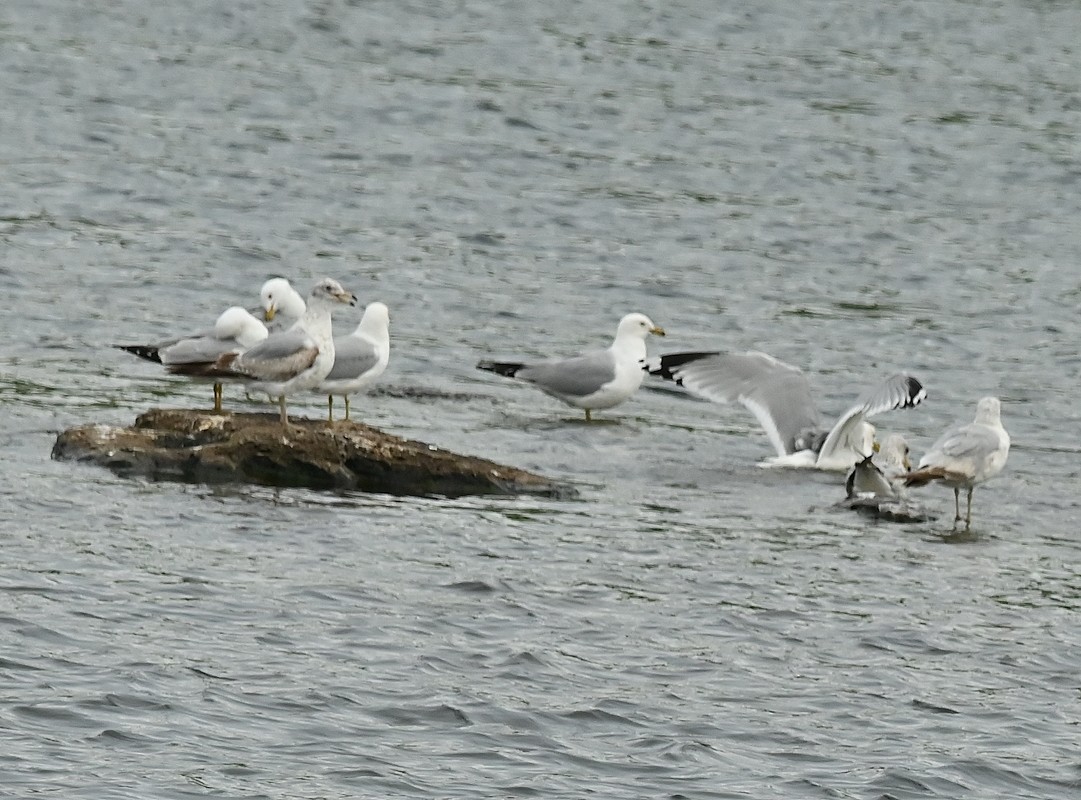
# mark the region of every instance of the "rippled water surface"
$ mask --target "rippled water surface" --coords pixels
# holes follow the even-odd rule
[[[1081,777],[1078,353],[1081,294],[1081,8],[1068,2],[548,2],[193,2],[9,0],[0,9],[0,268],[6,301],[0,361],[4,482],[0,486],[0,795],[76,798],[343,797],[1076,798]],[[305,286],[323,273],[392,308],[392,360],[383,391],[354,405],[365,420],[389,431],[574,481],[579,498],[419,499],[144,483],[48,458],[57,431],[86,422],[125,424],[150,405],[206,406],[209,394],[108,347],[201,327],[279,273]],[[840,413],[865,384],[899,368],[921,376],[931,396],[922,407],[878,420],[922,449],[985,394],[998,394],[1014,442],[1006,472],[976,493],[972,533],[951,533],[952,493],[934,486],[921,494],[934,521],[901,527],[829,509],[843,492],[836,476],[765,472],[754,465],[770,448],[748,413],[647,390],[589,427],[551,398],[472,368],[478,358],[566,354],[606,344],[626,311],[645,311],[670,333],[651,350],[760,348],[806,369],[827,414]],[[321,398],[293,400],[294,414],[322,414]]]

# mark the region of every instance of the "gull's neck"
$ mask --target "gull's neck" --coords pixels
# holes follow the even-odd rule
[[[388,326],[383,320],[372,315],[365,314],[360,321],[354,332],[355,335],[364,337],[378,344],[389,341],[389,331]]]
[[[301,318],[307,312],[307,307],[303,299],[293,291],[292,294],[286,296],[279,309],[280,313],[290,318],[297,319]]]
[[[315,299],[309,302],[306,309],[294,327],[301,327],[314,337],[325,339],[332,339],[331,309],[324,303]]]
[[[623,354],[634,357],[638,359],[645,359],[647,352],[646,346],[644,338],[634,335],[625,335],[617,334],[612,344],[609,349],[614,353]]]

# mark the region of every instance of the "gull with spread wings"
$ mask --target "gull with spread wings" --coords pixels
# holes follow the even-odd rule
[[[890,410],[914,407],[925,399],[926,393],[920,380],[904,373],[892,375],[866,392],[830,427],[824,427],[812,397],[809,383],[801,370],[762,352],[749,351],[744,353],[696,352],[674,353],[648,359],[645,366],[647,372],[680,385],[693,395],[722,404],[740,403],[754,414],[775,448],[776,456],[762,461],[762,466],[844,471],[873,453],[875,428],[866,420],[875,415]]]

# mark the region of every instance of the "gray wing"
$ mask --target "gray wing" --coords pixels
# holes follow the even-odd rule
[[[163,364],[174,363],[165,360],[165,352],[170,349],[185,342],[210,338],[214,338],[214,328],[209,328],[197,332],[185,337],[178,337],[160,341],[153,344],[141,345],[117,345],[115,346],[141,358]],[[211,360],[218,356],[214,355]]]
[[[552,394],[570,397],[585,397],[599,390],[606,384],[614,380],[616,376],[615,357],[610,351],[604,350],[563,360],[554,360],[530,364],[518,370],[515,377],[531,383],[543,390]]]
[[[904,373],[897,373],[868,390],[858,401],[841,416],[831,429],[822,445],[820,452],[820,459],[828,458],[837,448],[859,441],[858,430],[868,417],[890,410],[909,408],[916,406],[926,398],[926,391],[919,380]]]
[[[183,364],[214,361],[223,354],[241,348],[235,339],[219,339],[210,332],[201,336],[188,338],[177,341],[166,347],[159,349],[159,355],[163,364],[168,365]]]
[[[356,336],[350,335],[341,337],[335,339],[335,358],[332,370],[324,380],[329,381],[355,379],[373,368],[379,363],[379,355],[374,344],[369,340]]]
[[[164,341],[159,342],[155,345],[159,351],[176,345],[182,342],[192,340],[201,340],[211,338],[215,338],[215,328],[212,326],[194,332],[184,336],[175,337]]]
[[[998,450],[1000,446],[1000,439],[996,432],[984,425],[973,423],[968,423],[955,426],[947,430],[932,446],[920,461],[920,468],[927,466],[938,466],[953,470],[961,464],[980,461]]]
[[[765,431],[779,456],[789,454],[801,448],[796,441],[819,426],[819,417],[812,398],[809,385],[801,370],[762,352],[751,351],[737,354],[711,353],[669,354],[646,361],[649,373],[674,381],[693,394],[711,401],[726,404],[738,402],[752,412]]]
[[[927,394],[921,382],[916,378],[905,373],[896,373],[869,390],[858,400],[858,406],[863,409],[865,418],[887,411],[914,407],[926,399]]]
[[[308,333],[301,329],[291,329],[271,336],[240,355],[232,362],[230,369],[238,374],[257,379],[271,381],[281,381],[290,379],[311,366],[319,352],[317,344]]]

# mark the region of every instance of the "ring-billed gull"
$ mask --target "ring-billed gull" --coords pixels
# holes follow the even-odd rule
[[[333,398],[335,394],[343,396],[345,405],[345,419],[350,420],[350,395],[366,389],[374,383],[385,370],[389,362],[389,311],[387,306],[380,302],[373,302],[367,306],[357,327],[352,334],[334,338],[335,357],[332,369],[316,390],[328,394],[328,422],[333,421]]]
[[[326,277],[315,284],[310,294],[306,311],[299,321],[286,331],[272,334],[261,343],[241,353],[228,353],[209,363],[170,366],[170,372],[243,382],[262,393],[278,398],[282,425],[288,426],[285,398],[291,394],[315,388],[331,371],[334,360],[334,346],[330,313],[341,304],[355,305],[356,299],[335,280]]]
[[[225,310],[217,319],[213,327],[187,336],[173,339],[150,345],[115,345],[119,348],[144,359],[167,366],[212,362],[227,353],[239,353],[266,339],[269,334],[265,325],[240,306],[234,306]],[[214,381],[214,412],[222,412],[222,383]]]
[[[750,351],[743,353],[693,352],[668,354],[650,359],[645,366],[649,373],[674,382],[700,397],[723,404],[738,402],[752,412],[765,430],[778,455],[762,462],[762,466],[777,466],[831,470],[847,470],[872,452],[875,429],[866,419],[884,411],[915,406],[927,396],[920,380],[903,373],[895,374],[868,391],[828,429],[822,427],[807,380],[801,370],[762,352]]]
[[[1005,466],[1010,448],[1010,437],[1000,421],[1000,400],[992,395],[979,399],[974,422],[951,427],[936,441],[921,459],[916,470],[908,475],[904,483],[909,486],[921,486],[935,480],[940,480],[955,491],[955,522],[960,521],[959,494],[961,488],[967,489],[966,527],[971,525],[972,498],[974,487],[1000,473]]]
[[[274,330],[288,328],[303,316],[306,309],[306,305],[303,298],[291,285],[287,279],[279,277],[267,280],[260,289],[260,303],[265,320],[268,324],[275,320]]]
[[[526,382],[571,406],[585,410],[586,421],[592,420],[591,411],[614,407],[631,397],[645,379],[642,366],[647,355],[645,339],[649,334],[664,335],[664,331],[643,314],[631,313],[621,318],[613,343],[609,348],[566,359],[555,359],[531,363],[523,362],[498,362],[482,359],[476,368]]]

